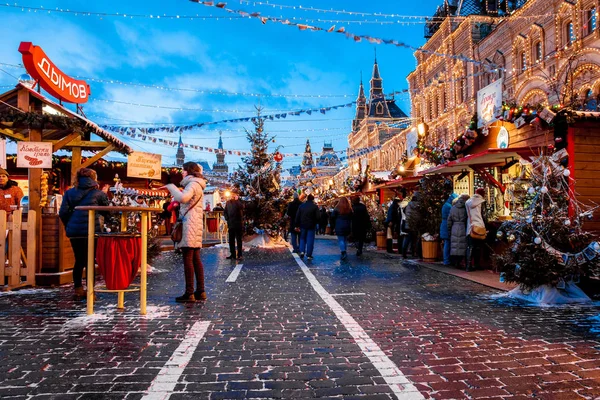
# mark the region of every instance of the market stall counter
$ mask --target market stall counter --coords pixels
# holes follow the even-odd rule
[[[91,315],[94,311],[94,291],[118,293],[118,308],[124,308],[124,293],[140,291],[140,315],[146,315],[147,283],[147,234],[151,213],[158,213],[164,211],[160,208],[137,207],[93,206],[77,206],[76,210],[88,211],[88,252],[87,275],[87,314]],[[124,235],[123,232],[96,234],[95,229],[95,212],[122,212],[124,217],[128,212],[140,213],[141,227],[139,236],[135,235]],[[98,250],[102,249],[103,254],[99,258],[99,265],[105,274],[109,274],[107,284],[112,287],[118,287],[118,289],[102,288],[98,289],[94,287],[95,247],[95,239],[99,237]],[[138,259],[140,267],[140,283],[139,288],[130,286],[131,279],[135,276]],[[107,269],[110,262],[125,269],[124,274],[128,283],[125,285],[123,276],[115,277],[118,272],[113,269]],[[127,252],[126,259],[112,260],[106,258],[107,255],[122,256]],[[127,229],[122,224],[121,229]],[[138,251],[140,254],[130,254]]]

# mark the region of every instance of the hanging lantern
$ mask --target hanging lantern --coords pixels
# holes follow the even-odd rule
[[[275,161],[279,163],[280,162],[283,160],[283,156],[280,152],[276,152],[273,157]]]

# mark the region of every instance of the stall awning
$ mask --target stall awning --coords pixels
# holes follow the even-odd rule
[[[533,156],[539,153],[539,149],[526,148],[489,149],[483,152],[471,155],[434,167],[421,172],[420,175],[443,174],[457,174],[466,170],[468,171],[477,169],[504,165],[509,160],[513,159],[517,160],[521,158],[528,160]]]
[[[422,174],[415,176],[405,177],[398,179],[392,180],[383,184],[375,186],[373,189],[374,190],[385,188],[408,187],[416,185],[423,177]]]
[[[150,196],[159,197],[169,197],[171,193],[167,190],[147,189],[139,189],[137,190],[140,195]]]
[[[16,110],[17,100],[19,93],[25,92],[41,102],[41,107],[45,114],[59,115],[76,120],[80,123],[82,130],[96,134],[106,142],[79,141],[73,145],[81,146],[84,150],[99,151],[105,149],[108,143],[114,146],[114,150],[125,154],[129,154],[134,150],[125,143],[111,133],[101,128],[93,122],[48,98],[40,93],[19,83],[15,88],[0,95],[0,112]],[[15,140],[20,140],[27,135],[29,127],[26,123],[15,124],[11,121],[4,121],[0,120],[0,136],[5,136]],[[43,140],[58,142],[72,132],[69,128],[53,126],[44,126],[42,130]],[[72,146],[67,143],[62,146],[67,149]]]

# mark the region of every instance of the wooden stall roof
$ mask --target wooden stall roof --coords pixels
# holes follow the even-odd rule
[[[114,150],[126,154],[130,154],[133,150],[126,144],[109,132],[101,128],[95,123],[49,99],[42,94],[19,83],[15,88],[0,95],[0,112],[13,110],[17,113],[18,98],[20,94],[24,92],[40,102],[41,109],[44,114],[53,114],[75,119],[81,122],[85,133],[94,133],[106,142],[101,142],[87,141],[75,138],[68,143],[64,143],[59,147],[63,148],[80,147],[84,150],[99,151],[104,150],[108,143],[114,147]],[[25,139],[29,126],[23,124],[18,126],[12,122],[0,121],[0,136],[19,141]],[[49,141],[57,143],[73,134],[69,129],[53,126],[49,126],[42,129],[42,137],[44,141]],[[44,106],[49,107],[53,112],[44,112]]]
[[[379,189],[387,188],[402,187],[407,187],[416,185],[424,176],[420,173],[419,175],[406,177],[389,181],[383,184],[378,185],[373,188],[373,192]]]
[[[458,174],[465,170],[470,171],[473,167],[482,168],[496,166],[505,164],[507,159],[516,159],[523,158],[528,159],[537,154],[535,148],[506,148],[504,149],[489,149],[483,152],[471,155],[433,167],[421,172],[421,175],[442,174]]]

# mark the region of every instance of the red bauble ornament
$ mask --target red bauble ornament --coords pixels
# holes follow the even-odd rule
[[[273,157],[276,162],[281,162],[283,159],[283,155],[281,153],[277,152],[276,152]]]

